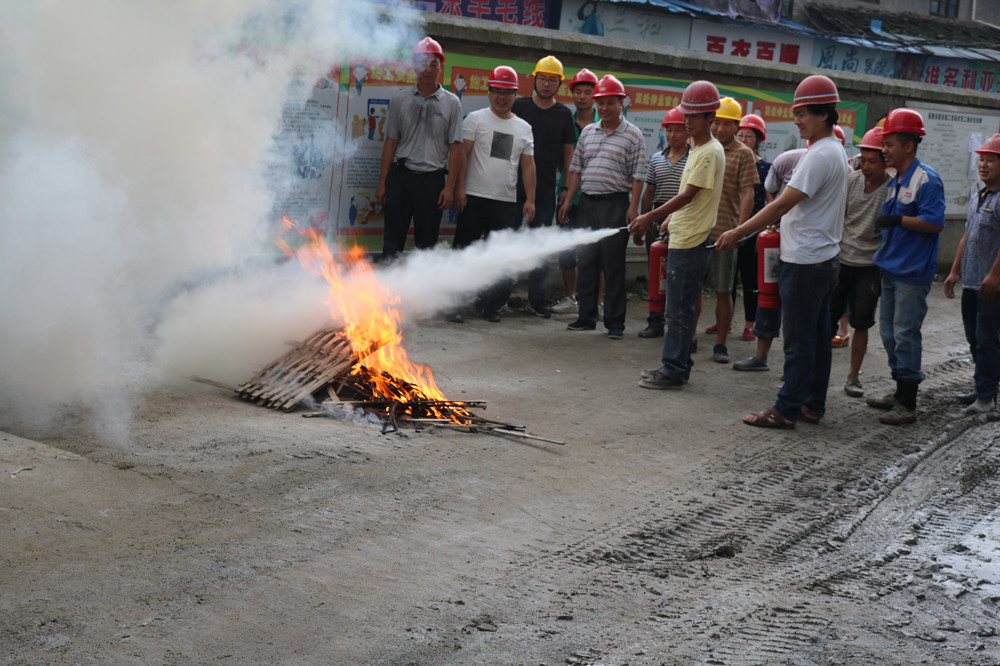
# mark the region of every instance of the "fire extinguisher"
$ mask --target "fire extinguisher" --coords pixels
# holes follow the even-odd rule
[[[668,238],[665,234],[651,244],[649,254],[648,306],[649,312],[663,313],[665,309],[666,270],[668,246]]]
[[[777,228],[769,226],[758,235],[757,242],[758,268],[758,307],[779,308],[781,304],[778,285],[780,266],[780,233]]]

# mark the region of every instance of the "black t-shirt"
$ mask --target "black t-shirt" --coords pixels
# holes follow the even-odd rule
[[[555,197],[557,184],[556,171],[563,167],[563,157],[565,144],[575,144],[576,138],[572,113],[567,106],[557,101],[553,107],[546,109],[539,108],[530,97],[523,97],[516,100],[512,107],[513,113],[531,124],[534,142],[534,159],[536,170],[536,201]],[[518,199],[524,199],[523,187],[519,173],[518,186]]]

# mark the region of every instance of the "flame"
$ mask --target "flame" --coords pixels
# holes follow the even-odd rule
[[[410,361],[402,343],[401,325],[403,320],[398,308],[399,298],[380,282],[363,249],[357,246],[334,252],[318,230],[299,227],[294,219],[283,215],[285,229],[300,234],[304,242],[294,249],[281,237],[276,242],[285,253],[298,258],[304,269],[323,276],[329,285],[327,304],[335,321],[343,321],[345,335],[361,360],[351,371],[352,375],[368,375],[364,378],[371,383],[376,398],[400,401],[447,400],[437,386],[430,367]],[[436,410],[429,410],[439,417],[444,415]]]

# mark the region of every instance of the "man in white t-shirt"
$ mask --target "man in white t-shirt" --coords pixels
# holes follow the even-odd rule
[[[526,199],[520,211],[520,216],[526,225],[533,219],[536,181],[531,126],[511,111],[518,87],[517,72],[505,65],[494,69],[488,82],[490,107],[467,114],[463,124],[463,148],[467,163],[466,170],[456,189],[456,208],[459,212],[453,244],[454,249],[461,249],[497,230],[520,226],[516,187],[518,170],[520,165]],[[499,312],[510,292],[511,281],[507,278],[478,296],[475,306],[480,315],[492,323],[500,320]],[[464,319],[458,311],[448,317],[453,321],[460,322]]]
[[[810,144],[781,195],[749,220],[718,238],[715,248],[722,250],[734,248],[739,240],[781,218],[781,230],[779,291],[784,317],[785,381],[773,406],[743,418],[748,425],[777,428],[793,428],[799,419],[815,424],[823,417],[832,359],[830,309],[831,296],[839,274],[839,252],[844,223],[848,167],[844,148],[832,131],[839,117],[835,106],[840,100],[836,85],[827,76],[813,75],[803,80],[796,89],[792,107],[795,123],[800,133]]]

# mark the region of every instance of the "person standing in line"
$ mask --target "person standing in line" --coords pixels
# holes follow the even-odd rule
[[[599,81],[594,94],[601,122],[587,126],[581,133],[570,167],[566,195],[559,211],[560,221],[567,223],[572,199],[581,188],[579,227],[586,228],[616,228],[625,226],[637,216],[646,162],[644,138],[640,129],[622,116],[625,87],[615,76],[607,75]],[[578,319],[566,327],[572,331],[595,330],[598,317],[598,283],[602,257],[604,262],[605,282],[604,322],[609,339],[622,339],[624,335],[626,307],[625,262],[628,234],[622,230],[595,243],[581,246],[579,250],[578,298],[579,302]]]
[[[781,325],[781,307],[772,308],[760,305],[759,300],[752,333],[756,339],[755,354],[732,365],[735,371],[770,371],[768,358],[773,341],[780,333]],[[804,147],[783,152],[774,161],[764,181],[764,188],[772,200],[780,195],[790,180],[797,164],[806,151]]]
[[[539,59],[533,72],[534,84],[532,96],[520,98],[513,103],[512,112],[531,126],[534,139],[534,154],[536,185],[535,215],[531,227],[551,226],[556,213],[557,203],[557,172],[567,172],[576,141],[572,112],[565,105],[555,99],[564,77],[562,63],[552,55]],[[549,260],[547,256],[540,266],[530,271],[528,277],[528,310],[542,318],[549,318],[551,314],[546,302],[545,286],[549,269]],[[518,179],[518,202],[523,204],[525,197],[523,178]]]
[[[988,412],[996,406],[998,385],[1000,381],[1000,297],[997,292],[1000,285],[1000,134],[995,134],[987,140],[979,150],[978,174],[984,185],[977,197],[969,202],[966,230],[959,245],[952,267],[943,287],[947,298],[955,298],[954,287],[960,277],[962,282],[961,311],[964,328],[975,365],[975,389],[965,413],[970,415]]]
[[[754,199],[754,188],[760,181],[755,167],[756,157],[752,150],[735,138],[742,115],[742,109],[736,99],[724,97],[712,123],[711,132],[724,148],[726,157],[725,177],[716,222],[711,233],[712,240],[750,218]],[[730,359],[726,343],[733,319],[734,305],[732,292],[736,274],[736,249],[729,249],[711,253],[706,282],[716,295],[716,323],[706,329],[706,333],[715,333],[716,341],[713,350],[713,360],[718,363],[729,363]]]
[[[395,94],[389,104],[387,133],[381,157],[380,175],[375,197],[384,210],[384,223],[382,259],[388,260],[402,252],[412,219],[415,245],[419,249],[433,248],[437,243],[442,213],[454,205],[456,184],[465,167],[462,145],[462,108],[458,97],[445,90],[439,82],[445,58],[439,43],[427,36],[417,44],[412,54],[412,64],[417,80],[415,87]]]
[[[488,80],[490,107],[468,113],[463,125],[464,146],[467,168],[456,189],[456,208],[459,212],[453,245],[454,249],[461,249],[497,230],[517,228],[521,219],[529,224],[534,215],[535,181],[533,151],[533,138],[530,125],[513,114],[511,110],[518,87],[518,76],[510,66],[497,66]],[[507,277],[478,296],[476,307],[479,314],[489,322],[499,322],[499,309],[505,305],[511,290],[511,280]],[[519,165],[527,198],[519,207],[516,192]],[[449,319],[458,323],[464,321],[461,312],[453,312]]]
[[[823,417],[832,358],[830,331],[830,298],[839,273],[839,245],[843,230],[848,168],[845,149],[834,136],[833,129],[838,119],[836,107],[840,100],[835,83],[821,74],[804,78],[795,90],[792,107],[795,125],[810,144],[781,195],[748,221],[721,235],[716,243],[717,250],[733,249],[740,239],[781,219],[779,292],[784,312],[785,381],[773,406],[743,418],[748,425],[773,428],[793,428],[799,419],[815,424]]]
[[[639,384],[642,388],[660,390],[679,390],[688,381],[692,365],[691,348],[695,324],[695,306],[710,260],[709,236],[718,212],[725,171],[725,152],[719,141],[712,136],[711,125],[720,103],[720,95],[714,84],[705,80],[692,82],[683,92],[680,107],[692,146],[682,175],[678,194],[660,206],[635,218],[629,225],[630,231],[638,241],[653,222],[666,218],[659,228],[670,232],[670,245],[667,253],[665,303],[666,330],[659,368],[643,371]]]
[[[855,330],[851,342],[850,367],[844,390],[851,397],[862,397],[864,392],[858,375],[868,346],[869,330],[875,323],[876,310],[881,288],[881,271],[872,261],[881,244],[883,234],[875,226],[885,199],[885,187],[891,178],[887,173],[881,148],[882,132],[881,128],[874,128],[865,134],[860,145],[859,170],[851,172],[848,177],[846,210],[840,257],[841,266],[838,281],[831,300],[831,319],[835,333],[839,321],[849,305],[850,326]]]
[[[575,108],[573,114],[575,135],[574,148],[582,131],[586,126],[600,121],[595,111],[593,95],[599,78],[584,67],[574,76],[569,85]],[[559,253],[559,266],[562,273],[565,296],[551,308],[551,312],[558,314],[576,313],[579,307],[576,297],[577,261],[577,247]],[[578,215],[579,202],[582,192],[578,190],[572,199],[567,221],[557,220],[563,229],[575,228]],[[560,178],[559,206],[561,207],[566,195],[568,171],[564,171]],[[603,302],[603,284],[600,289],[599,302]]]
[[[647,212],[662,205],[678,194],[682,174],[686,164],[689,151],[687,134],[684,115],[678,106],[666,112],[662,126],[665,131],[666,145],[662,151],[658,152],[651,157],[646,171],[646,187],[642,197],[641,212]],[[648,326],[638,333],[638,337],[647,338],[660,337],[664,335],[665,313],[650,311],[647,320]],[[648,264],[651,247],[660,234],[659,228],[661,220],[655,220],[647,230],[645,238]],[[651,270],[648,279],[651,281],[660,279]]]
[[[740,243],[737,252],[737,274],[733,290],[735,308],[736,280],[741,281],[745,322],[741,336],[744,341],[752,341],[756,339],[752,331],[755,323],[758,303],[757,294],[758,281],[756,241],[757,233]],[[762,158],[759,151],[760,144],[766,139],[766,123],[758,114],[747,114],[741,119],[736,138],[754,152],[759,184],[754,186],[751,216],[760,211],[772,198],[765,188],[764,184],[772,163]]]
[[[917,420],[917,393],[924,374],[921,369],[922,345],[921,326],[927,311],[927,299],[936,269],[940,235],[945,223],[945,202],[943,185],[938,173],[917,158],[917,148],[925,131],[922,117],[915,110],[899,108],[887,114],[883,129],[882,148],[887,167],[896,169],[896,175],[888,185],[888,195],[876,225],[882,232],[882,244],[872,261],[883,270],[880,315],[880,331],[896,390],[880,398],[867,398],[867,405],[888,411],[880,417],[879,421],[890,426],[911,423]]]

